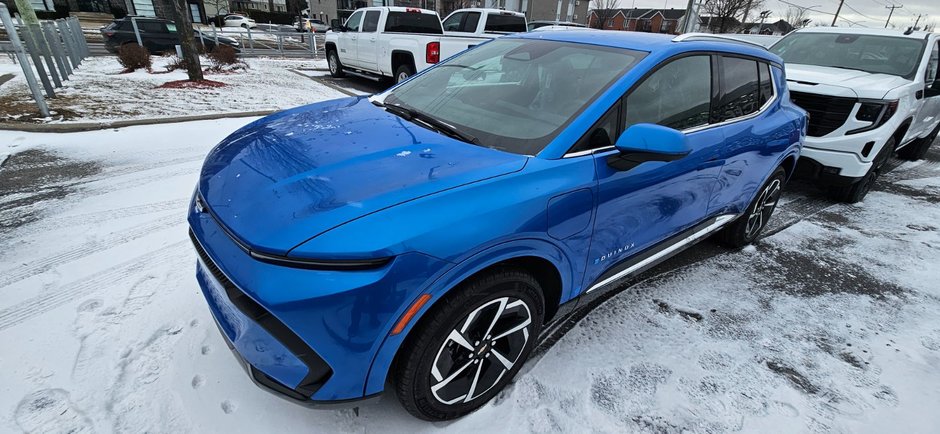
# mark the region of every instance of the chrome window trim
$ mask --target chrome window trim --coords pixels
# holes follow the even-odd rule
[[[755,61],[765,63],[770,69],[770,76],[772,84],[773,96],[762,106],[756,112],[723,121],[716,123],[710,123],[681,130],[680,133],[687,134],[701,131],[751,119],[759,116],[765,112],[778,100],[779,96],[777,88],[777,81],[772,71],[774,65],[763,60],[759,60],[755,59]],[[596,153],[597,152],[604,152],[615,148],[615,146],[605,146],[607,147],[598,148],[570,153],[566,153],[562,158],[573,158]]]

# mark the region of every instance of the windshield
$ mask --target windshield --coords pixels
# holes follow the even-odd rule
[[[481,45],[447,61],[408,81],[392,91],[385,98],[386,104],[400,105],[436,118],[475,138],[480,145],[524,155],[535,155],[596,97],[616,79],[634,66],[646,53],[616,48],[541,40],[502,38]]]
[[[778,55],[787,63],[834,67],[858,70],[873,73],[887,74],[910,78],[914,77],[923,49],[923,41],[918,39],[887,36],[827,33],[793,33],[771,47],[770,51]]]

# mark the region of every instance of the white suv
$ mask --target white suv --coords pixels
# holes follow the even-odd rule
[[[912,160],[922,159],[940,130],[940,83],[938,79],[939,33],[853,28],[825,28],[819,27],[792,32],[769,49],[784,58],[788,83],[792,101],[810,113],[808,135],[801,156],[798,174],[818,181],[828,187],[834,199],[853,203],[862,200],[871,187],[885,162],[895,150],[900,158]]]

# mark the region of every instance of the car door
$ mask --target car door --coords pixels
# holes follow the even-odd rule
[[[937,81],[940,76],[940,47],[940,41],[936,40],[932,42],[932,46],[928,47],[929,57],[924,74],[924,89],[918,92],[921,96],[920,103],[914,122],[911,128],[913,133],[919,136],[924,136],[930,133],[935,128],[940,120],[940,89],[940,81]]]
[[[153,53],[174,50],[177,42],[171,39],[171,35],[165,24],[155,21],[143,20],[137,22],[140,35],[145,47]]]
[[[708,128],[713,92],[711,55],[695,54],[673,59],[650,74],[630,90],[622,100],[619,110],[615,106],[600,123],[613,126],[611,119],[618,119],[619,128],[606,127],[612,137],[595,140],[601,147],[594,154],[598,182],[596,218],[584,284],[589,290],[629,268],[636,255],[688,230],[705,220],[708,202],[713,191],[722,162],[716,157],[716,147],[724,138],[719,128]],[[692,152],[682,158],[669,162],[649,161],[623,171],[608,164],[620,153],[611,147],[619,133],[637,123],[654,123],[684,131]]]
[[[709,213],[741,213],[748,206],[754,195],[774,169],[780,154],[799,138],[799,130],[786,119],[788,115],[779,109],[777,83],[784,83],[782,70],[756,58],[722,55],[716,57],[718,61],[719,85],[718,102],[712,115],[714,120],[718,122],[725,138],[718,148],[719,158],[724,161],[719,178],[718,187],[710,202]]]
[[[360,10],[352,14],[345,24],[345,31],[339,33],[337,40],[337,47],[339,51],[340,62],[347,66],[359,66],[358,53],[358,44],[359,32],[364,13],[365,12]]]
[[[377,71],[377,60],[378,52],[377,48],[378,26],[381,12],[377,10],[370,10],[365,12],[361,27],[361,31],[358,37],[357,51],[357,55],[359,66],[367,70],[373,71]]]

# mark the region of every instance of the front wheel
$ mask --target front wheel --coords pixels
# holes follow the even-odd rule
[[[463,284],[435,305],[409,336],[396,363],[393,379],[399,400],[408,412],[421,419],[435,421],[453,419],[474,411],[492,398],[512,380],[534,348],[544,317],[544,304],[540,285],[531,275],[517,270],[505,269],[487,273]]]
[[[885,144],[873,162],[872,166],[860,180],[848,186],[834,186],[829,188],[829,196],[834,200],[847,203],[856,203],[862,201],[870,191],[881,172],[885,164],[893,151],[896,141],[891,137]]]
[[[337,78],[341,78],[345,76],[344,71],[343,73],[342,65],[339,60],[336,50],[330,50],[327,57],[329,70],[332,77]]]
[[[744,214],[733,223],[725,228],[718,234],[718,238],[721,243],[730,247],[739,248],[753,242],[766,226],[780,198],[782,190],[786,180],[786,173],[783,168],[777,168],[770,178],[761,188],[757,196],[748,207]]]
[[[928,136],[917,139],[898,151],[898,156],[899,158],[911,161],[916,161],[924,158],[933,142],[935,141],[940,131],[940,125],[938,125]]]

